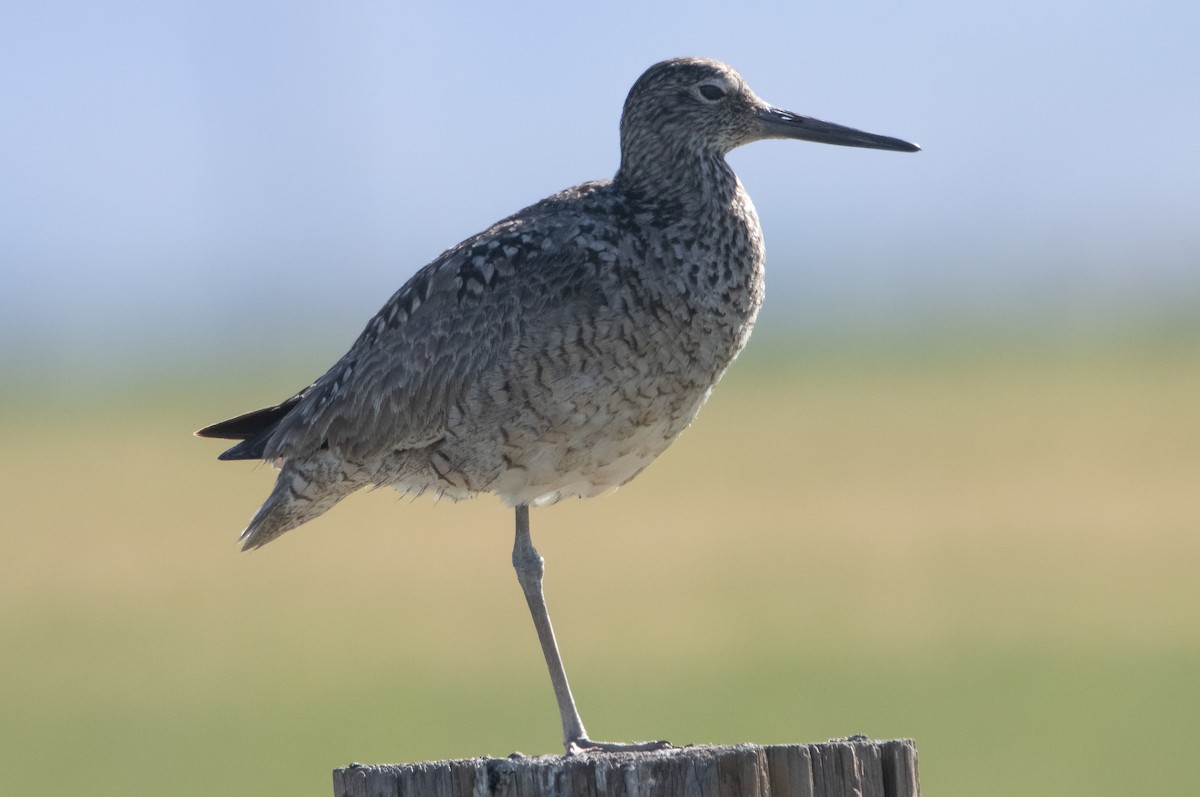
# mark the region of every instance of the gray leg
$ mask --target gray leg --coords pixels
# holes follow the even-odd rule
[[[549,671],[562,721],[564,745],[569,753],[572,742],[586,738],[587,734],[575,705],[561,659],[543,595],[542,584],[544,561],[533,546],[530,535],[528,506],[521,506],[516,508],[516,535],[512,557],[513,565],[527,601]]]
[[[542,579],[544,571],[544,561],[533,546],[530,535],[528,506],[518,506],[516,510],[516,534],[512,557],[512,562],[529,607],[549,671],[562,722],[564,747],[568,756],[588,750],[608,752],[659,750],[670,746],[669,742],[661,741],[626,744],[618,744],[590,741],[576,707],[558,649],[542,590]]]

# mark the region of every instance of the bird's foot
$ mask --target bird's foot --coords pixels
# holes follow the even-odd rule
[[[594,741],[584,737],[569,741],[566,746],[566,756],[575,756],[594,752],[603,753],[638,752],[650,752],[668,749],[673,747],[669,741],[663,740],[627,743],[613,743]]]

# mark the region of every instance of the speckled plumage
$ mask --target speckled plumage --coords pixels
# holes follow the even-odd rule
[[[658,63],[641,76],[628,94],[621,120],[621,164],[614,178],[577,185],[527,208],[454,247],[420,270],[388,301],[341,360],[309,387],[283,403],[208,427],[197,434],[243,440],[222,455],[223,459],[266,459],[281,469],[276,486],[243,535],[246,548],[257,547],[325,512],[353,490],[372,485],[462,498],[489,491],[517,508],[517,539],[513,561],[533,614],[558,697],[567,749],[625,747],[589,742],[570,695],[541,594],[541,560],[529,539],[527,507],[615,489],[641,472],[688,426],[751,333],[763,296],[764,242],[754,206],[723,157],[733,148],[762,138],[791,138],[913,152],[915,145],[774,109],[757,97],[733,69],[715,60],[683,58]]]
[[[753,204],[723,156],[741,143],[791,133],[764,129],[763,113],[803,119],[766,106],[731,67],[709,59],[676,59],[653,66],[634,85],[623,108],[621,165],[614,179],[581,184],[528,207],[454,247],[420,270],[382,307],[347,354],[311,386],[286,402],[201,430],[200,435],[246,438],[222,458],[263,458],[281,468],[276,488],[243,534],[246,547],[256,547],[323,513],[355,489],[374,485],[462,498],[490,491],[514,506],[547,504],[569,496],[591,497],[626,483],[648,465],[685,429],[749,336],[763,297],[764,242]]]
[[[273,427],[230,451],[230,457],[259,456],[282,466],[277,488],[245,533],[248,546],[259,545],[318,515],[358,487],[381,485],[460,498],[487,490],[514,504],[546,504],[570,496],[592,496],[626,483],[667,447],[690,422],[749,334],[763,296],[763,241],[753,205],[723,157],[740,137],[707,138],[693,128],[677,142],[652,124],[671,96],[645,103],[662,84],[648,76],[639,81],[625,107],[622,168],[615,179],[578,185],[525,209],[449,250],[419,272],[376,314],[349,352],[307,390]],[[729,68],[699,60],[674,63],[672,75],[712,76],[744,91],[744,82]]]

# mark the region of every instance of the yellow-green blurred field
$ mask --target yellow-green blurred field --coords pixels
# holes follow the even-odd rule
[[[547,595],[580,708],[593,736],[606,739],[663,738],[684,742],[802,742],[855,733],[917,739],[927,795],[1109,795],[1191,793],[1200,727],[1200,346],[1177,340],[1124,346],[1112,341],[1068,346],[1027,344],[807,352],[752,345],[692,428],[657,464],[615,496],[534,511],[534,540],[547,560]],[[0,794],[331,794],[330,769],[346,764],[557,750],[558,718],[531,624],[509,564],[512,513],[491,497],[459,504],[401,500],[388,491],[357,495],[320,520],[251,555],[239,553],[234,539],[274,480],[268,467],[215,461],[220,443],[189,437],[198,426],[282,397],[320,367],[251,380],[221,371],[114,393],[11,391],[2,416],[3,554],[0,571]]]

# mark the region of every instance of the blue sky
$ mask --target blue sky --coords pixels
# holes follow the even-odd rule
[[[417,268],[464,237],[548,193],[616,170],[619,108],[632,81],[652,62],[676,55],[709,55],[733,64],[763,98],[781,107],[921,143],[915,156],[772,140],[738,150],[730,157],[759,208],[768,244],[768,296],[762,324],[808,321],[866,328],[933,315],[1057,322],[1200,307],[1200,4],[1032,2],[978,3],[447,3],[442,4],[214,2],[11,3],[0,15],[0,354],[68,363],[139,357],[166,363],[174,353],[236,345],[254,356],[317,340],[321,368],[343,351],[377,307]]]

